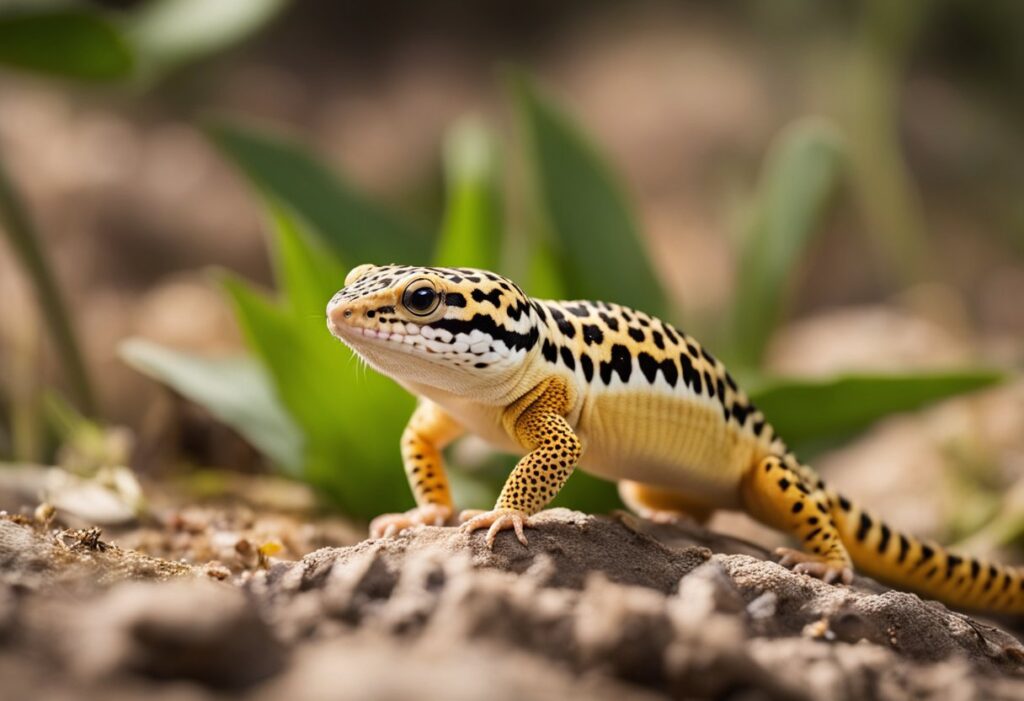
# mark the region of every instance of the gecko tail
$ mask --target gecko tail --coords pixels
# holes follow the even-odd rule
[[[1005,565],[953,553],[933,542],[921,540],[898,531],[834,491],[828,489],[828,495],[833,507],[833,517],[841,538],[858,570],[876,579],[939,601],[956,608],[984,612],[1011,614],[1024,614],[1024,568]]]

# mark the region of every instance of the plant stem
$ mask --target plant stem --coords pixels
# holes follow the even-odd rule
[[[57,283],[40,243],[40,237],[9,177],[0,162],[0,231],[5,232],[13,250],[31,281],[46,324],[55,343],[60,360],[68,382],[80,408],[85,415],[97,416],[97,404],[76,336]]]
[[[874,236],[876,249],[882,254],[890,270],[906,285],[933,278],[936,264],[929,245],[920,196],[903,156],[898,132],[899,120],[899,99],[907,56],[928,12],[927,4],[921,0],[893,3],[888,0],[870,0],[865,3],[849,84],[851,99],[847,130],[850,135],[856,178],[868,230]]]

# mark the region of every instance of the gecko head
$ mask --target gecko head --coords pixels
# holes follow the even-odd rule
[[[528,297],[511,281],[492,272],[467,268],[440,268],[393,265],[377,266],[367,264],[356,267],[346,276],[345,285],[327,304],[327,323],[330,331],[377,370],[400,381],[422,384],[450,391],[469,392],[492,386],[514,376],[537,345],[539,327]]]

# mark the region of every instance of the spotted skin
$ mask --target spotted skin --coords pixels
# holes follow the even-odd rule
[[[785,460],[777,456],[767,456],[755,467],[745,473],[740,486],[742,503],[746,511],[760,521],[792,535],[797,539],[808,556],[802,557],[784,552],[796,564],[798,570],[818,574],[831,581],[839,579],[848,584],[852,579],[852,562],[837,527],[828,495],[813,482],[809,482],[804,474],[787,465]]]
[[[563,416],[569,405],[569,395],[565,381],[554,379],[542,384],[512,405],[503,419],[524,450],[529,451],[517,464],[500,494],[497,504],[498,508],[520,511],[528,515],[536,513],[549,503],[565,484],[577,463],[582,449],[581,442]]]
[[[370,364],[422,399],[402,440],[402,457],[418,507],[409,513],[380,516],[374,523],[377,536],[448,518],[454,509],[439,450],[463,432],[474,433],[501,449],[523,454],[491,511],[462,512],[465,529],[486,528],[489,546],[502,530],[511,529],[524,544],[529,519],[552,500],[576,467],[619,483],[624,501],[634,510],[657,519],[686,513],[705,520],[715,509],[739,509],[794,537],[801,549],[783,552],[782,563],[827,581],[849,582],[853,565],[872,576],[959,607],[1024,614],[1023,570],[961,556],[897,531],[836,492],[796,458],[720,362],[687,333],[640,311],[605,302],[539,300],[530,298],[514,282],[496,274],[475,269],[364,265],[352,270],[326,310],[330,330]]]
[[[556,378],[543,383],[512,404],[505,412],[502,419],[509,433],[514,436],[523,449],[529,451],[517,464],[504,486],[492,511],[469,515],[464,526],[468,531],[490,526],[486,541],[492,545],[497,532],[506,519],[513,526],[520,541],[527,544],[521,527],[528,524],[529,517],[543,509],[562,488],[579,460],[582,448],[580,440],[563,416],[569,405],[569,393],[565,381]]]
[[[435,504],[452,507],[452,500],[441,450],[464,432],[463,428],[438,406],[428,400],[423,400],[418,406],[403,433],[401,443],[401,453],[407,476],[418,505]]]
[[[450,488],[441,451],[452,441],[464,433],[464,428],[435,403],[424,398],[418,405],[404,431],[401,440],[401,455],[407,478],[417,504],[416,508],[403,514],[385,514],[373,520],[370,531],[376,537],[387,535],[418,525],[442,525],[451,517],[453,510]]]

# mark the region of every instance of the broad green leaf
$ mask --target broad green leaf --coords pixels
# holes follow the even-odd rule
[[[317,242],[311,239],[283,209],[271,207],[271,216],[273,227],[273,252],[278,284],[296,318],[318,318],[323,325],[327,301],[344,285],[345,271],[341,263],[330,253],[321,249]]]
[[[501,239],[501,211],[497,164],[497,148],[493,137],[484,125],[476,119],[468,118],[456,123],[448,137],[445,150],[445,167],[447,183],[447,205],[441,234],[434,260],[440,266],[469,267],[498,270]]]
[[[873,374],[844,375],[820,380],[778,380],[751,393],[751,400],[762,411],[778,433],[793,448],[799,450],[800,445],[821,445],[844,438],[891,414],[914,410],[943,399],[990,386],[1003,380],[1003,374],[988,370],[956,371],[901,375]]]
[[[26,6],[0,9],[0,63],[18,68],[70,79],[92,82],[115,81],[130,77],[134,62],[132,48],[115,24],[98,11],[84,7],[46,7],[30,9]]]
[[[148,64],[150,69],[164,69],[217,52],[241,41],[263,27],[288,4],[284,0],[182,0],[151,0],[129,16],[128,28],[141,56]]]
[[[262,453],[293,475],[298,474],[303,462],[303,439],[300,430],[278,400],[267,372],[254,358],[247,356],[216,358],[199,356],[170,349],[142,339],[129,339],[121,344],[118,350],[122,360],[138,371],[166,385],[182,396],[206,409],[210,414],[232,428]]]
[[[334,175],[305,149],[297,144],[248,128],[217,121],[207,126],[208,135],[257,187],[289,207],[311,227],[311,233],[320,237],[325,245],[349,264],[402,262],[415,264],[428,261],[432,241],[409,224],[360,194]]]
[[[277,306],[230,275],[223,280],[250,346],[259,356],[272,377],[279,397],[307,438],[303,475],[309,482],[331,495],[350,516],[369,518],[383,512],[408,508],[412,502],[401,465],[398,448],[401,432],[413,408],[412,398],[391,381],[365,368],[326,330],[322,316],[293,315],[290,309]]]
[[[511,83],[529,143],[537,193],[555,239],[559,267],[571,296],[608,300],[630,305],[653,314],[664,315],[667,310],[666,298],[650,262],[624,195],[609,169],[572,121],[552,103],[543,99],[529,79],[522,75],[515,75]]]
[[[781,318],[794,271],[814,234],[821,230],[820,224],[839,182],[844,163],[844,151],[840,137],[833,127],[819,119],[804,119],[786,128],[772,146],[761,176],[753,212],[741,242],[738,284],[733,319],[733,354],[738,362],[748,367],[758,367],[769,338]]]
[[[528,262],[526,288],[531,296],[544,299],[563,299],[579,295],[567,294],[566,283],[562,276],[554,253],[546,241],[538,241],[532,248]]]
[[[399,437],[412,410],[413,398],[388,379],[368,370],[351,352],[329,334],[324,322],[324,306],[340,283],[341,270],[336,259],[324,253],[288,209],[272,206],[273,248],[281,300],[277,303],[236,278],[226,274],[222,280],[249,344],[267,370],[278,397],[304,436],[301,477],[330,497],[350,516],[368,518],[383,512],[407,509],[412,503],[399,456]]]

